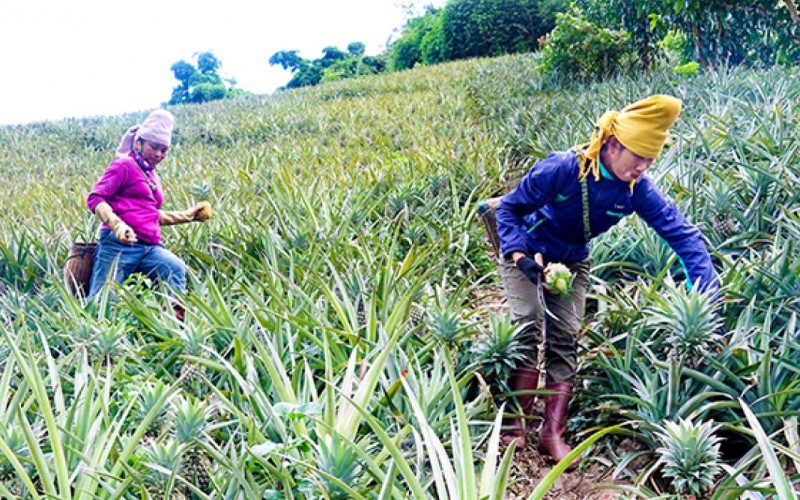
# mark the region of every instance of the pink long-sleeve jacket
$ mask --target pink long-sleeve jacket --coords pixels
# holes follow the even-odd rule
[[[116,159],[110,163],[90,192],[86,201],[89,210],[93,212],[99,203],[106,202],[121,219],[133,229],[139,241],[148,244],[159,244],[161,233],[158,221],[160,209],[163,203],[163,194],[159,178],[153,168],[145,169],[139,167],[131,152],[130,156]],[[104,223],[102,228],[109,228]]]

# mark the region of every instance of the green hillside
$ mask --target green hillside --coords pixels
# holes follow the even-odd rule
[[[500,498],[514,490],[511,450],[497,450],[498,407],[504,402],[502,385],[520,348],[499,298],[495,264],[474,207],[479,200],[504,193],[538,158],[586,141],[598,116],[653,93],[671,93],[685,102],[671,141],[651,172],[658,186],[704,231],[726,290],[718,317],[710,298],[684,290],[680,263],[655,233],[634,217],[593,242],[593,293],[581,342],[581,385],[569,428],[586,453],[579,473],[605,471],[603,482],[622,481],[643,496],[680,493],[682,473],[721,498],[737,498],[745,491],[791,499],[800,471],[797,415],[800,411],[800,346],[797,327],[800,291],[800,151],[798,70],[722,70],[689,77],[659,72],[585,86],[539,77],[529,55],[446,64],[281,93],[170,108],[178,123],[169,156],[158,168],[169,210],[208,200],[216,213],[208,223],[164,229],[165,245],[188,263],[187,321],[183,325],[162,311],[170,305],[160,289],[141,279],[111,290],[97,303],[86,304],[66,293],[61,274],[71,242],[91,240],[98,226],[84,199],[110,159],[122,133],[146,113],[0,128],[0,321],[0,496],[30,498],[164,498],[165,494],[218,498]],[[533,494],[541,496],[559,472],[556,468]],[[713,327],[719,316],[724,320],[724,335]]]

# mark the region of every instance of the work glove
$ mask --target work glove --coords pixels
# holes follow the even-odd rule
[[[532,283],[537,284],[539,283],[544,270],[543,266],[530,257],[523,257],[517,262],[516,266]]]
[[[94,211],[95,215],[113,231],[117,239],[123,243],[134,243],[138,241],[134,230],[115,214],[109,203],[102,202],[97,205]]]
[[[212,210],[209,203],[204,201],[198,203],[190,209],[183,211],[159,211],[159,225],[166,226],[198,221],[202,222],[208,220],[212,215]]]

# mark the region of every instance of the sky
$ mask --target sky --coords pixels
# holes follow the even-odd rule
[[[320,59],[324,47],[333,46],[345,51],[350,42],[364,42],[367,55],[376,55],[384,51],[389,40],[397,37],[409,14],[418,15],[425,5],[442,6],[446,0],[133,0],[1,0],[0,12],[0,125],[19,124],[73,117],[104,116],[154,109],[169,100],[172,90],[178,83],[169,67],[181,59],[196,65],[195,53],[211,50],[222,64],[219,72],[223,77],[236,79],[236,87],[258,94],[270,94],[290,80],[291,72],[267,64],[271,55],[280,50],[298,50],[300,56],[307,59]]]

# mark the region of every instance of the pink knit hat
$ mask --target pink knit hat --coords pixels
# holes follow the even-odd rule
[[[117,158],[125,157],[132,151],[134,143],[139,139],[150,141],[165,146],[170,146],[171,142],[171,136],[174,125],[174,117],[168,110],[159,109],[152,112],[141,125],[137,125],[128,129],[124,135],[116,152]]]

